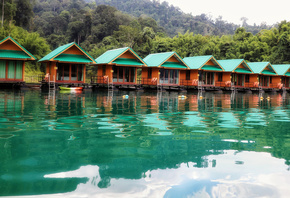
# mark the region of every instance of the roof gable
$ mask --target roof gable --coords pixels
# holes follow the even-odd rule
[[[0,41],[0,46],[8,42],[9,42],[13,45],[15,45],[10,49],[5,49],[5,47],[1,49],[0,58],[10,58],[23,59],[32,60],[36,60],[36,57],[35,57],[22,46],[15,40],[11,37],[9,36]]]
[[[287,75],[285,74],[290,72],[290,70],[289,72],[290,66],[290,64],[284,64],[280,65],[272,65],[273,69],[274,68],[278,75]]]
[[[207,56],[202,56],[186,57],[183,59],[186,64],[191,68],[189,69],[200,69],[209,70],[213,70],[217,71],[218,70],[222,71],[224,70],[223,68],[218,62],[212,55],[205,55]]]
[[[95,60],[97,64],[108,64],[127,65],[135,65],[140,66],[142,65],[147,66],[146,64],[140,56],[130,48],[128,47],[124,47],[126,48],[121,48],[110,50],[107,51],[100,56],[96,59]],[[128,52],[132,54],[135,59],[130,58],[127,56],[123,56]]]
[[[270,63],[271,62],[251,62],[249,63],[248,64],[248,65],[251,69],[253,72],[253,73],[260,74],[277,75],[277,73]]]
[[[246,73],[252,73],[252,71],[248,65],[244,60],[245,59],[232,59],[228,60],[218,60],[218,63],[223,67],[225,72],[229,72]]]
[[[176,52],[165,52],[163,53],[159,53],[151,54],[144,58],[144,61],[147,63],[148,67],[156,67],[173,68],[182,68],[189,69],[189,68],[185,62],[182,59]]]
[[[48,54],[41,59],[40,58],[39,62],[48,61],[54,61],[69,62],[88,63],[95,63],[94,59],[85,51],[78,45],[75,43],[73,42],[59,47]],[[65,52],[69,52],[70,48],[75,47],[82,53],[78,54],[69,54]]]

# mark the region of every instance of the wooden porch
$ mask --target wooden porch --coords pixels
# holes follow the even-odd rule
[[[90,84],[93,90],[94,89],[100,89],[104,88],[106,89],[113,88],[120,89],[137,89],[141,88],[141,81],[139,80],[136,81],[138,82],[114,82],[114,79],[113,81],[107,76],[91,76]]]

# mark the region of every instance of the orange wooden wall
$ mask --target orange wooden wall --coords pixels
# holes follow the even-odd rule
[[[258,75],[259,74],[250,74],[249,83],[252,83],[259,82]]]
[[[72,47],[63,52],[63,54],[72,54],[79,55],[83,55],[83,51],[82,53],[76,46],[72,46]]]
[[[152,78],[157,78],[159,81],[159,68],[153,68],[152,66]],[[143,69],[142,67],[142,72],[141,77],[145,79],[149,78],[148,77],[148,69],[151,67],[144,67]]]
[[[215,65],[210,59],[205,65]]]
[[[9,50],[22,51],[22,49],[12,42],[13,41],[8,40],[7,41],[3,43],[0,45],[0,49],[5,50]]]
[[[179,79],[179,83],[180,85],[181,81],[186,79],[186,71],[188,70],[180,70],[179,77],[180,81]]]
[[[144,68],[142,68],[141,78],[143,79],[148,78],[148,67]],[[153,75],[153,70],[152,73]]]
[[[120,58],[134,59],[138,59],[129,51],[126,52],[119,57]]]
[[[198,74],[198,70],[191,70],[190,76],[191,80],[193,80],[197,79],[197,81],[199,77]]]
[[[231,81],[231,74],[233,73],[229,72],[223,72],[223,80],[222,78],[223,82]]]
[[[281,83],[281,76],[272,76],[272,83],[274,86],[278,86],[279,83]]]

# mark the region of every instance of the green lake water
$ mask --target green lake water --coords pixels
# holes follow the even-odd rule
[[[0,91],[0,196],[51,197],[245,197],[290,197],[290,95],[277,94],[264,94],[262,99],[258,94],[237,94],[203,93],[202,97],[196,93],[182,93],[187,97],[179,97],[181,93],[174,92],[96,91],[85,91],[81,93],[45,93],[38,90],[16,92]]]

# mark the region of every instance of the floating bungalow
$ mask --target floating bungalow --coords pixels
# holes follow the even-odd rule
[[[253,72],[244,59],[233,59],[229,60],[218,60],[218,62],[224,70],[224,72],[222,75],[222,82],[219,83],[221,87],[229,87],[242,88],[240,89],[246,88],[253,87],[253,85],[250,81],[250,75],[254,73]]]
[[[186,57],[183,59],[184,61],[189,67],[191,71],[190,72],[187,79],[190,79],[191,82],[186,81],[187,85],[197,86],[199,85],[205,87],[211,88],[220,87],[223,83],[224,85],[223,78],[223,74],[224,70],[222,67],[212,55],[207,55],[209,56],[202,56]]]
[[[151,54],[144,58],[144,60],[149,67],[142,68],[142,84],[148,87],[156,87],[160,86],[166,89],[178,88],[178,89],[182,87],[184,79],[185,81],[187,77],[186,73],[190,70],[187,65],[182,59],[176,52],[167,52],[163,53],[159,53]]]
[[[37,59],[16,41],[11,37],[9,36],[1,41],[0,42],[0,85],[4,86],[13,87],[19,86],[19,87],[24,84],[24,78],[25,62],[28,61],[32,61]]]
[[[97,58],[95,61],[98,68],[97,71],[97,76],[92,77],[91,82],[94,87],[106,87],[111,86],[119,88],[136,88],[141,84],[137,82],[137,69],[144,67],[147,67],[147,64],[129,47],[114,49],[106,52]]]
[[[73,42],[59,47],[38,61],[45,65],[46,69],[46,76],[42,83],[42,88],[46,88],[51,86],[53,84],[55,88],[59,85],[80,86],[86,86],[86,65],[95,63],[95,60],[86,52],[78,45]]]
[[[97,76],[91,76],[91,84],[92,88],[117,88],[136,89],[140,87],[157,89],[159,88],[177,90],[183,89],[228,90],[264,90],[268,91],[279,90],[283,88],[290,90],[290,65],[272,65],[268,62],[259,62],[247,63],[244,59],[216,60],[212,55],[188,57],[182,58],[175,52],[169,52],[150,54],[143,59],[129,47],[120,48],[107,51],[100,56],[95,60],[78,45],[74,42],[59,47],[38,61],[46,67],[46,75],[42,82],[42,88],[61,85],[74,86],[86,86],[86,65],[91,65],[96,66]],[[32,55],[10,37],[8,37],[0,42],[0,83],[15,82],[23,82],[24,76],[24,61],[33,60],[36,58]]]
[[[251,62],[249,63],[248,64],[249,68],[254,72],[252,73],[254,74],[250,75],[250,82],[253,86],[251,87],[253,88],[272,89],[278,88],[279,83],[281,83],[276,71],[275,70],[272,66],[270,62]]]
[[[287,89],[290,89],[290,65],[288,64],[285,64],[281,65],[272,65],[272,66],[275,70],[280,78],[280,83],[279,86],[278,84],[279,88],[283,87]]]

